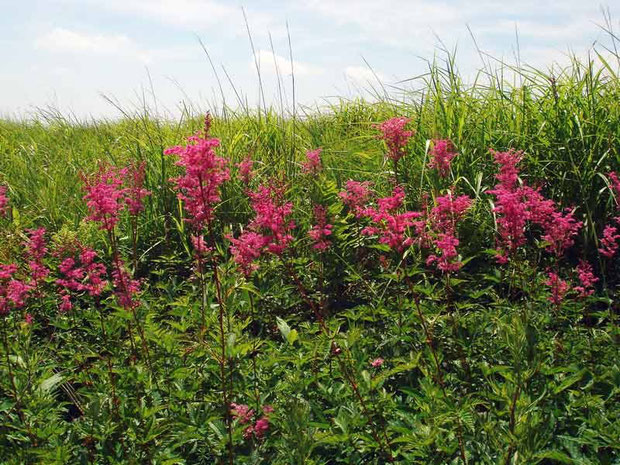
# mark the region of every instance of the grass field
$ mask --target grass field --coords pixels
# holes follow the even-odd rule
[[[271,110],[218,110],[205,136],[204,115],[186,114],[177,121],[156,120],[146,112],[111,121],[81,122],[49,111],[30,121],[0,121],[0,186],[5,186],[7,203],[0,218],[0,312],[3,340],[0,367],[0,463],[307,464],[426,463],[517,464],[620,464],[620,373],[618,365],[618,244],[620,184],[612,173],[620,171],[620,57],[592,52],[591,57],[550,72],[504,65],[481,71],[473,85],[465,85],[449,58],[410,84],[414,90],[373,101],[342,101],[324,109],[283,115]],[[410,119],[394,131],[404,138],[392,150],[378,125],[396,116]],[[438,171],[440,140],[447,140],[447,171]],[[238,177],[248,156],[253,162],[248,183]],[[518,181],[502,181],[499,169],[518,171]],[[511,155],[522,150],[519,163],[499,159],[492,151]],[[143,208],[129,209],[135,194]],[[347,181],[371,181],[354,189]],[[318,160],[306,152],[322,147]],[[186,137],[199,133],[201,139],[188,144]],[[174,155],[164,150],[181,145]]]

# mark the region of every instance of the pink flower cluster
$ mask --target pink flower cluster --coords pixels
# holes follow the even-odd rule
[[[599,248],[599,252],[604,256],[608,258],[613,258],[616,254],[620,246],[619,242],[620,238],[620,216],[616,216],[613,220],[617,225],[610,224],[606,225],[603,231],[603,235],[600,241],[601,243],[601,248]],[[620,180],[615,172],[611,172],[608,174],[611,184],[611,188],[616,197],[616,203],[620,210]]]
[[[7,187],[3,185],[0,185],[0,218],[2,215],[3,217],[6,212],[8,208],[8,198],[6,194],[7,190]]]
[[[46,231],[45,228],[39,228],[37,229],[31,229],[27,230],[29,236],[24,245],[27,260],[30,271],[31,283],[34,288],[49,275],[50,271],[43,262],[43,260],[48,250],[46,245],[45,236]]]
[[[581,260],[578,265],[576,269],[578,274],[578,278],[580,282],[581,286],[575,286],[574,290],[578,292],[580,298],[584,298],[589,296],[594,293],[594,284],[600,280],[593,274],[592,267],[587,261]]]
[[[238,171],[238,177],[244,184],[248,185],[253,178],[254,174],[253,170],[254,162],[248,154],[240,163],[237,163]]]
[[[131,274],[126,269],[120,258],[118,262],[111,273],[116,297],[120,306],[126,310],[134,309],[140,305],[139,301],[135,297],[140,291],[140,281],[132,278]]]
[[[71,296],[71,292],[76,293],[85,292],[92,296],[99,296],[103,291],[107,283],[105,266],[101,263],[96,262],[97,255],[95,251],[89,247],[85,247],[80,244],[75,244],[74,246],[61,250],[58,255],[66,257],[62,259],[58,269],[62,276],[56,280],[56,284],[60,287],[60,295],[61,299],[60,310],[65,313],[72,309]]]
[[[316,223],[309,231],[308,234],[314,243],[313,248],[321,252],[327,250],[331,244],[329,237],[332,233],[333,226],[327,222],[327,212],[324,206],[320,205],[316,205],[314,208],[314,215]]]
[[[85,198],[89,212],[88,220],[100,223],[100,229],[111,231],[115,227],[119,220],[119,216],[125,204],[126,190],[123,186],[126,169],[119,169],[110,166],[100,165],[99,171],[89,176],[81,175],[86,193]]]
[[[547,299],[555,305],[558,306],[560,305],[569,289],[569,284],[565,281],[560,278],[556,273],[550,271],[547,273],[548,279],[544,282],[551,289],[551,296]]]
[[[394,117],[380,124],[374,125],[372,127],[381,131],[381,134],[377,138],[384,140],[388,149],[387,157],[396,162],[405,155],[404,149],[407,144],[409,139],[413,136],[413,131],[403,129],[411,120],[410,118],[402,117]]]
[[[133,163],[123,169],[101,164],[97,172],[89,176],[82,174],[82,178],[86,195],[82,198],[86,200],[89,213],[88,220],[100,223],[100,229],[112,231],[120,219],[120,214],[126,205],[131,215],[138,215],[143,209],[143,198],[152,193],[144,188],[145,168],[144,163],[137,164]]]
[[[358,218],[362,216],[364,208],[370,200],[372,196],[372,192],[370,188],[372,184],[370,181],[366,181],[360,182],[361,181],[347,180],[345,186],[345,191],[343,191],[338,194],[342,201]]]
[[[414,225],[414,219],[418,218],[422,215],[419,212],[407,211],[403,213],[397,213],[402,206],[405,198],[405,192],[402,187],[398,186],[393,189],[392,196],[378,199],[377,203],[377,207],[369,207],[360,211],[360,215],[367,217],[371,220],[373,224],[363,229],[361,234],[368,235],[378,235],[380,243],[388,245],[393,251],[402,252],[413,243],[413,239],[406,236],[407,229]]]
[[[535,189],[524,183],[519,184],[517,164],[521,161],[522,153],[510,150],[506,152],[493,152],[496,163],[500,165],[500,170],[496,177],[499,182],[489,193],[496,197],[494,211],[497,215],[498,239],[497,259],[500,264],[507,263],[518,247],[524,245],[526,241],[525,233],[528,222],[541,226],[543,230],[543,238],[547,243],[546,249],[550,252],[559,257],[574,243],[574,239],[583,223],[576,220],[573,211],[569,209],[562,211],[557,210],[554,201],[544,198],[539,189]]]
[[[234,259],[243,273],[247,276],[257,269],[256,260],[265,253],[280,255],[284,252],[292,240],[291,230],[295,227],[295,223],[287,217],[291,215],[293,208],[293,203],[284,201],[285,186],[272,183],[268,185],[260,185],[256,191],[248,192],[255,215],[254,219],[249,223],[247,229],[236,239],[231,236],[227,236],[232,244],[230,249]]]
[[[450,140],[442,139],[438,140],[434,140],[430,153],[431,159],[427,166],[432,169],[437,169],[439,176],[443,178],[449,176],[451,164],[452,159],[458,154],[454,150],[454,146]]]
[[[130,215],[136,216],[144,210],[143,199],[152,193],[150,191],[144,188],[145,174],[145,161],[138,164],[131,162],[126,169],[125,181],[127,185],[125,201],[127,205]]]
[[[11,307],[16,308],[20,308],[24,306],[27,297],[32,287],[29,283],[15,278],[18,268],[17,264],[0,264],[0,316],[8,313]]]
[[[263,415],[255,422],[246,427],[243,434],[245,439],[249,439],[253,435],[258,439],[262,439],[269,428],[269,416],[274,410],[272,406],[266,405],[262,407]],[[254,410],[244,404],[231,403],[231,412],[234,418],[238,420],[240,424],[244,425],[245,424],[251,423],[255,414]]]
[[[206,224],[212,221],[215,207],[220,200],[220,186],[229,179],[230,175],[226,159],[217,156],[215,150],[220,144],[219,139],[209,137],[208,132],[211,119],[207,118],[204,137],[199,134],[188,138],[189,145],[183,146],[177,146],[166,149],[163,154],[170,155],[176,155],[180,158],[174,163],[185,169],[184,174],[171,180],[175,185],[178,198],[183,201],[185,209],[190,216],[188,220],[197,230],[201,230]]]
[[[384,363],[384,359],[382,358],[376,358],[370,362],[370,364],[373,368],[377,368],[381,367]]]
[[[322,169],[322,165],[321,156],[322,148],[317,148],[317,149],[306,152],[306,162],[302,163],[302,171],[306,174],[315,174],[319,173]]]
[[[457,271],[461,268],[462,263],[458,258],[459,255],[457,249],[460,242],[457,237],[457,226],[471,206],[472,202],[468,196],[464,195],[454,197],[451,190],[446,195],[437,197],[436,204],[431,210],[428,221],[430,231],[431,241],[437,253],[429,255],[426,261],[427,265],[435,263],[438,269],[444,272],[452,272]]]

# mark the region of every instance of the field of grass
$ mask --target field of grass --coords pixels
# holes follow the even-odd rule
[[[0,121],[0,186],[6,186],[6,208],[0,199],[0,464],[36,464],[384,464],[620,464],[620,369],[618,365],[619,260],[615,248],[620,241],[620,184],[611,173],[620,172],[620,63],[592,52],[592,58],[552,72],[504,66],[481,71],[474,85],[465,86],[450,61],[434,65],[405,92],[372,101],[343,101],[321,110],[285,116],[272,111],[217,111],[206,136],[204,115],[185,114],[179,121],[160,121],[145,114],[128,114],[119,121],[81,122],[48,112],[31,121]],[[378,125],[395,117],[410,118],[403,130],[414,132],[392,155]],[[521,150],[517,183],[500,180],[501,153],[511,155]],[[144,169],[144,210],[132,212],[122,203],[137,192],[141,165]],[[443,139],[453,157],[444,177],[432,164]],[[252,159],[252,180],[239,180],[239,162]],[[306,152],[322,148],[316,165]],[[354,192],[349,180],[370,181]],[[188,135],[201,135],[186,149]],[[176,156],[163,151],[181,145]],[[178,183],[178,176],[200,184]],[[46,228],[38,240],[34,228]]]

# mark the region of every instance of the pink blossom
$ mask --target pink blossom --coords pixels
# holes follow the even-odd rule
[[[8,198],[6,194],[7,190],[7,187],[3,185],[0,185],[0,217],[4,215],[8,209]]]
[[[31,284],[22,280],[16,279],[15,275],[18,270],[17,264],[7,264],[9,265],[0,264],[0,315],[5,314],[9,312],[10,307],[16,308],[20,308],[24,306],[29,292],[34,288]]]
[[[130,274],[126,269],[120,258],[116,258],[116,266],[111,273],[116,297],[120,306],[126,310],[129,310],[137,307],[140,305],[139,301],[134,298],[140,291],[140,281],[132,278]]]
[[[376,358],[370,362],[370,365],[375,368],[377,368],[381,367],[384,363],[384,359],[382,358]]]
[[[257,190],[248,192],[255,215],[254,219],[248,224],[247,230],[238,239],[228,236],[232,244],[230,249],[235,261],[246,276],[258,268],[254,262],[262,255],[266,253],[281,255],[293,240],[291,233],[296,224],[288,218],[292,214],[293,204],[284,200],[285,185],[278,186],[273,183],[259,186]]]
[[[59,310],[63,313],[67,313],[72,310],[73,306],[71,302],[71,296],[68,292],[63,292],[61,295],[61,302],[59,306]]]
[[[120,213],[126,201],[127,190],[123,186],[124,180],[127,175],[127,169],[118,169],[110,166],[100,165],[99,171],[89,176],[82,174],[83,186],[87,194],[83,197],[87,202],[87,206],[89,211],[88,220],[100,223],[100,229],[111,231],[118,222]]]
[[[199,258],[206,256],[210,251],[211,253],[212,248],[207,246],[203,235],[192,235],[191,240],[194,251],[195,257]]]
[[[372,195],[370,187],[372,183],[368,181],[361,182],[352,180],[348,180],[345,185],[346,190],[341,192],[338,194],[345,205],[359,217],[364,208],[369,201]]]
[[[363,235],[379,235],[379,243],[388,245],[393,251],[402,252],[413,243],[413,238],[406,236],[407,229],[414,225],[414,219],[421,216],[420,212],[407,211],[403,213],[397,213],[397,210],[401,208],[405,197],[405,193],[402,187],[398,186],[393,189],[392,196],[378,199],[376,208],[372,207],[367,208],[360,211],[360,215],[367,216],[373,223],[361,231]]]
[[[600,240],[602,247],[598,249],[601,254],[602,255],[608,258],[613,258],[617,252],[619,247],[618,240],[620,240],[620,234],[618,234],[618,227],[611,225],[606,225],[603,232],[603,236]]]
[[[556,273],[548,271],[548,279],[544,282],[551,289],[551,296],[547,299],[555,305],[558,306],[560,305],[569,289],[569,284],[565,281],[560,278]]]
[[[86,292],[91,296],[100,296],[107,283],[105,277],[106,273],[106,269],[103,264],[95,262],[97,255],[95,251],[80,244],[76,244],[72,250],[68,248],[60,252],[59,256],[68,252],[74,255],[63,258],[58,268],[59,272],[64,275],[56,280],[56,284],[64,290],[60,291],[66,293],[69,291],[78,292]]]
[[[35,287],[48,276],[50,271],[43,263],[43,259],[47,253],[47,249],[44,235],[46,231],[44,227],[37,229],[32,229],[26,230],[29,236],[28,240],[24,243],[25,249],[25,254],[28,261],[28,265],[30,269],[31,284]]]
[[[454,146],[450,140],[442,139],[433,141],[433,146],[430,152],[431,159],[427,167],[437,169],[440,177],[447,177],[449,174],[452,160],[457,154],[454,150]]]
[[[547,250],[553,253],[558,257],[562,256],[565,251],[574,244],[574,236],[576,236],[583,223],[574,219],[573,212],[569,209],[565,209],[564,213],[555,210],[551,215],[546,217],[542,224],[544,231],[543,239],[548,243]]]
[[[265,415],[269,415],[270,413],[274,412],[274,407],[270,405],[266,405],[262,407],[262,410]]]
[[[144,188],[145,174],[145,161],[138,164],[132,163],[127,167],[124,181],[127,184],[125,201],[128,207],[128,210],[131,215],[137,215],[144,210],[143,199],[152,193]]]
[[[219,139],[209,137],[208,130],[212,121],[207,117],[204,137],[199,134],[188,138],[189,145],[183,146],[177,146],[166,149],[163,154],[169,155],[173,154],[179,157],[175,164],[185,169],[184,174],[172,180],[177,191],[177,197],[183,201],[185,209],[189,215],[188,221],[199,230],[207,223],[212,221],[216,204],[220,202],[220,186],[231,177],[227,166],[228,161],[216,155],[215,150],[220,144]]]
[[[332,233],[332,225],[327,223],[326,213],[327,214],[325,207],[317,204],[314,208],[314,216],[317,223],[309,230],[308,234],[314,243],[313,248],[321,252],[327,250],[331,244],[331,242],[328,238]]]
[[[255,435],[257,439],[262,439],[265,433],[268,431],[269,427],[269,421],[267,417],[263,417],[256,421],[256,422],[253,429]]]
[[[231,403],[230,408],[231,406],[231,411],[233,418],[238,419],[241,424],[245,424],[250,422],[254,414],[254,410],[250,409],[249,405],[241,404]]]
[[[574,289],[579,293],[579,297],[584,298],[593,294],[594,292],[594,284],[600,280],[593,274],[592,267],[587,261],[581,260],[576,268],[578,275],[579,280],[581,284],[580,286],[575,286]]]
[[[462,264],[458,259],[459,255],[457,249],[460,242],[457,237],[457,226],[471,206],[472,202],[468,196],[464,195],[455,197],[450,190],[446,195],[437,197],[435,201],[436,205],[431,210],[428,221],[430,229],[430,241],[437,252],[428,256],[426,263],[428,265],[435,263],[438,269],[444,272],[452,272],[457,271],[461,268]]]
[[[322,166],[321,157],[322,148],[317,148],[317,149],[309,151],[306,154],[307,161],[302,164],[302,171],[307,174],[316,174],[322,170]]]
[[[248,276],[259,267],[255,262],[262,254],[264,248],[270,240],[266,237],[253,231],[245,231],[236,239],[230,235],[228,238],[232,244],[230,247],[231,252],[235,261],[243,273]]]
[[[244,158],[244,160],[236,165],[239,169],[238,173],[238,177],[243,183],[247,185],[253,179],[254,175],[253,168],[254,162],[249,155]]]
[[[34,323],[34,319],[32,315],[33,314],[27,313],[25,315],[25,322],[27,325],[31,325]]]
[[[380,124],[374,125],[372,127],[381,131],[381,135],[377,138],[384,140],[388,149],[387,157],[396,162],[405,155],[404,149],[408,142],[409,138],[413,136],[413,131],[404,130],[404,128],[411,120],[410,118],[400,117],[394,117]]]
[[[608,175],[609,179],[610,179],[611,187],[615,194],[616,198],[616,202],[619,206],[620,204],[620,180],[615,172],[611,171]]]

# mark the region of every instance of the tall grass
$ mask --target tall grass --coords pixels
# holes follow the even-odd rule
[[[227,109],[225,117],[216,117],[213,134],[222,140],[223,155],[237,162],[250,153],[263,170],[271,174],[284,173],[291,179],[299,169],[298,161],[308,149],[323,146],[325,165],[338,187],[349,177],[373,179],[391,167],[384,164],[381,145],[372,124],[397,114],[411,117],[416,131],[411,154],[403,159],[404,178],[411,190],[420,189],[424,176],[427,141],[434,138],[451,138],[460,154],[454,167],[457,183],[464,184],[476,198],[494,182],[489,148],[501,150],[511,147],[525,152],[525,169],[549,196],[566,206],[579,205],[578,215],[586,223],[581,237],[585,251],[594,250],[603,220],[613,209],[608,196],[599,197],[608,184],[603,174],[619,166],[620,109],[619,56],[611,50],[604,55],[593,49],[586,60],[573,56],[569,64],[546,71],[524,65],[516,67],[499,61],[480,70],[471,84],[467,85],[456,67],[454,54],[430,63],[427,73],[407,82],[407,89],[397,89],[391,94],[379,92],[375,101],[343,100],[296,117],[269,109]],[[99,162],[121,163],[129,159],[145,160],[148,167],[148,188],[163,191],[149,206],[147,238],[159,237],[173,229],[180,210],[167,182],[174,170],[170,161],[163,157],[162,148],[181,142],[185,134],[198,131],[203,117],[188,110],[178,121],[158,120],[146,109],[139,113],[124,112],[121,120],[80,121],[51,111],[27,121],[0,120],[0,181],[8,185],[18,214],[56,230],[66,224],[75,226],[84,213],[77,173],[91,169]],[[245,206],[239,196],[232,195],[225,206],[230,221],[237,221]]]

